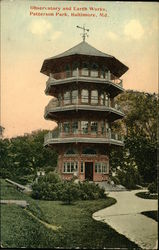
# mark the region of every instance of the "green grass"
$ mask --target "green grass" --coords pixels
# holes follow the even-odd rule
[[[155,211],[150,211],[142,212],[142,214],[148,217],[153,219],[158,222],[158,211],[154,210]]]
[[[130,249],[137,248],[136,244],[128,240],[125,236],[121,235],[104,223],[92,219],[92,214],[98,210],[114,204],[116,202],[113,198],[108,198],[104,200],[90,201],[79,201],[72,205],[64,205],[60,202],[56,201],[36,201],[24,194],[19,192],[3,181],[2,182],[2,186],[3,199],[12,199],[14,195],[14,199],[20,199],[27,200],[30,204],[28,208],[35,215],[44,221],[57,226],[61,227],[58,231],[54,231],[46,227],[34,218],[29,215],[25,210],[18,206],[14,205],[1,205],[1,238],[3,246],[9,248],[18,248],[22,247],[33,248],[53,248],[57,247],[68,248],[94,248],[98,249],[103,248],[123,248]]]
[[[156,194],[154,194],[152,195],[147,192],[139,192],[135,194],[137,195],[135,196],[137,196],[144,199],[158,199],[158,195]]]

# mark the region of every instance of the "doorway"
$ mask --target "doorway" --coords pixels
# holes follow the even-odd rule
[[[93,181],[93,162],[85,162],[85,179],[90,180],[88,181]]]

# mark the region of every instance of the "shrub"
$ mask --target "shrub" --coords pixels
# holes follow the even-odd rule
[[[106,197],[105,192],[105,190],[104,189],[99,187],[97,184],[93,183],[89,183],[88,181],[81,182],[79,182],[79,198],[82,200],[93,200],[97,199],[104,198]]]
[[[65,203],[70,204],[76,200],[80,199],[81,200],[92,200],[104,198],[106,197],[104,189],[100,188],[97,184],[93,183],[89,183],[88,181],[76,183],[74,183],[74,180],[68,181],[62,181],[56,173],[52,173],[41,177],[38,179],[38,183],[34,183],[32,186],[33,191],[32,192],[32,198],[36,199],[51,200],[60,200],[64,202]]]
[[[117,176],[116,176],[119,180],[121,185],[125,186],[128,189],[132,189],[136,188],[136,185],[141,183],[141,178],[137,169],[132,166],[127,166],[127,168],[123,170],[117,170]]]
[[[153,182],[148,185],[148,189],[150,193],[157,193],[157,183],[155,182]]]
[[[68,204],[71,204],[73,201],[78,200],[79,196],[79,186],[76,184],[69,181],[66,181],[63,186],[63,190],[62,188],[61,192],[60,201],[61,199],[64,203]]]

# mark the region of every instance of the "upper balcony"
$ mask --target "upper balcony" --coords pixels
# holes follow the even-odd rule
[[[79,130],[77,134],[67,134],[61,133],[58,131],[49,132],[49,133],[45,135],[44,140],[44,146],[64,144],[73,143],[85,143],[104,144],[111,145],[124,146],[124,141],[123,136],[120,135],[116,133],[110,132],[105,134],[99,133],[95,134],[93,133],[87,134],[83,134],[82,131]]]
[[[97,84],[104,87],[106,91],[107,90],[110,94],[112,98],[113,97],[124,91],[123,87],[122,80],[113,75],[110,71],[101,71],[84,69],[80,69],[76,68],[76,69],[71,71],[71,70],[66,71],[52,74],[50,74],[50,76],[46,83],[46,87],[45,92],[48,95],[54,95],[55,90],[62,85],[64,85],[74,83],[78,83]]]
[[[86,114],[86,117],[88,117],[88,112],[91,111],[91,115],[93,115],[92,111],[96,114],[95,112],[98,112],[98,117],[107,118],[112,120],[110,121],[112,121],[123,118],[124,114],[121,107],[116,103],[111,103],[110,99],[95,99],[95,96],[89,99],[88,98],[87,96],[82,96],[82,98],[75,97],[74,99],[66,98],[59,101],[58,99],[53,98],[45,108],[44,117],[46,119],[54,120],[58,120],[58,118],[64,117],[64,113],[65,113],[67,118],[68,114],[74,117],[77,115],[77,110],[79,113],[82,112],[82,114]]]

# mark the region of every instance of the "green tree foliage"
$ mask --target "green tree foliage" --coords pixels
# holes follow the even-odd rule
[[[45,130],[36,131],[31,133],[24,136],[20,136],[13,138],[9,140],[5,139],[6,140],[0,140],[1,152],[1,157],[0,159],[2,168],[1,171],[1,177],[8,178],[25,183],[31,175],[31,180],[36,174],[37,170],[44,169],[47,173],[50,169],[54,170],[56,166],[57,158],[57,154],[52,150],[45,148],[43,144],[44,140],[44,135],[49,131]]]
[[[111,165],[114,170],[119,167],[125,171],[125,155],[128,150],[129,154],[128,160],[131,166],[131,161],[135,162],[135,166],[137,169],[144,183],[151,183],[156,179],[157,175],[157,119],[158,103],[158,99],[156,94],[151,94],[143,92],[131,91],[126,91],[118,97],[117,101],[122,108],[125,115],[124,120],[117,122],[114,126],[116,130],[120,130],[125,137],[125,145],[124,149],[116,150],[114,149],[111,153]],[[131,169],[127,169],[128,172]]]

